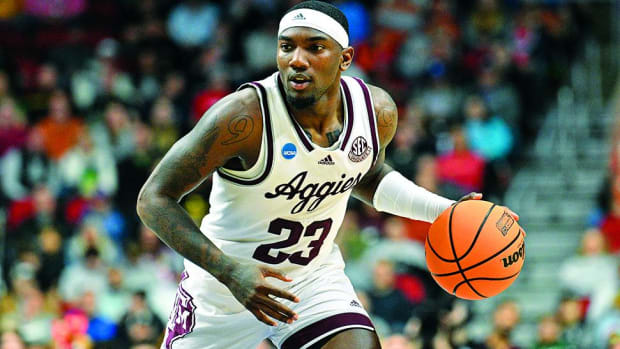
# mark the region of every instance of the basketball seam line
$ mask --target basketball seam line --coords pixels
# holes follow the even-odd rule
[[[488,218],[492,212],[496,205],[497,204],[493,204],[489,209],[486,214],[478,229],[478,230],[474,238],[467,251],[460,257],[458,257],[458,260],[462,260],[464,258],[470,253],[474,246]]]
[[[426,240],[430,248],[437,258],[445,262],[451,263],[457,260],[461,260],[467,256],[471,251],[476,242],[483,227],[490,214],[496,205],[497,204],[493,204],[488,211],[479,228],[476,235],[467,251],[460,257],[456,259],[449,259],[445,258],[438,254],[438,253],[431,244],[429,234],[427,234]]]
[[[522,234],[517,234],[513,240],[501,250],[486,259],[471,266],[465,268],[463,271],[467,271],[472,269],[482,264],[483,264],[496,257],[514,244],[521,235]],[[455,275],[459,273],[459,271],[454,271],[456,272],[444,273],[440,274],[432,273],[433,276],[441,277]]]
[[[455,259],[455,262],[463,279],[474,292],[479,296],[484,298],[488,298],[487,297],[483,295],[475,289],[471,283],[470,283],[461,267],[459,262],[460,262],[457,258],[456,252],[453,241],[452,224],[452,219],[454,211],[456,207],[460,203],[456,203],[452,208],[450,212],[448,228],[451,248]],[[453,292],[454,296],[455,295],[457,294]]]
[[[468,279],[470,281],[477,281],[481,280],[490,281],[496,281],[507,280],[514,277],[518,276],[520,272],[520,270],[517,272],[509,276],[500,278],[490,278],[484,277]],[[464,281],[460,281],[454,288],[453,293],[456,293],[457,289],[466,282]]]

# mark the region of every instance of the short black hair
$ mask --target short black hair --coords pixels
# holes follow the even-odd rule
[[[348,37],[349,33],[349,26],[348,21],[346,17],[342,11],[335,6],[329,3],[321,1],[313,0],[304,1],[290,8],[286,13],[299,9],[310,9],[318,11],[324,13],[332,18],[342,25],[346,32]]]

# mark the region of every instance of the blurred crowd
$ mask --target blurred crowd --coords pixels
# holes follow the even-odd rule
[[[260,79],[275,71],[276,34],[278,21],[285,10],[299,0],[184,0],[101,1],[87,0],[0,0],[0,183],[1,256],[0,348],[155,348],[160,341],[183,267],[181,258],[165,246],[136,218],[135,204],[138,191],[155,164],[178,138],[187,132],[210,106],[245,81]],[[535,135],[541,115],[564,80],[588,30],[587,6],[548,1],[540,4],[515,0],[354,0],[334,2],[347,14],[356,64],[347,72],[390,91],[399,107],[399,129],[387,154],[388,163],[425,188],[455,199],[471,191],[484,192],[487,199],[500,202],[525,147]],[[515,302],[505,302],[496,311],[494,332],[483,342],[470,339],[464,325],[473,317],[468,303],[457,301],[438,288],[425,270],[422,242],[429,224],[384,216],[354,201],[337,238],[348,262],[347,269],[387,348],[514,348],[508,334],[520,317]],[[546,340],[550,333],[568,333],[575,320],[573,303],[559,308],[569,314],[542,319],[539,348],[564,348]],[[209,180],[181,203],[197,222],[208,210]]]

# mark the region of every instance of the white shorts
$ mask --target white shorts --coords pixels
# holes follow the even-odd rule
[[[259,321],[236,300],[224,285],[206,273],[188,269],[184,274],[178,289],[174,307],[170,316],[161,349],[255,349],[261,341],[268,338],[280,349],[303,349],[330,335],[349,328],[362,328],[374,331],[374,327],[356,295],[352,286],[344,273],[342,264],[328,264],[322,266],[300,280],[293,280],[292,285],[272,278],[266,279],[274,285],[286,289],[300,298],[300,303],[277,299],[298,314],[299,318],[292,324],[280,323],[273,328]]]

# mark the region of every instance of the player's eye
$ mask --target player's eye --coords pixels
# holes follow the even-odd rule
[[[281,43],[280,45],[280,49],[283,51],[290,51],[292,49],[292,45],[285,43]]]
[[[322,45],[313,45],[310,47],[312,51],[320,51],[324,49],[325,47]]]

